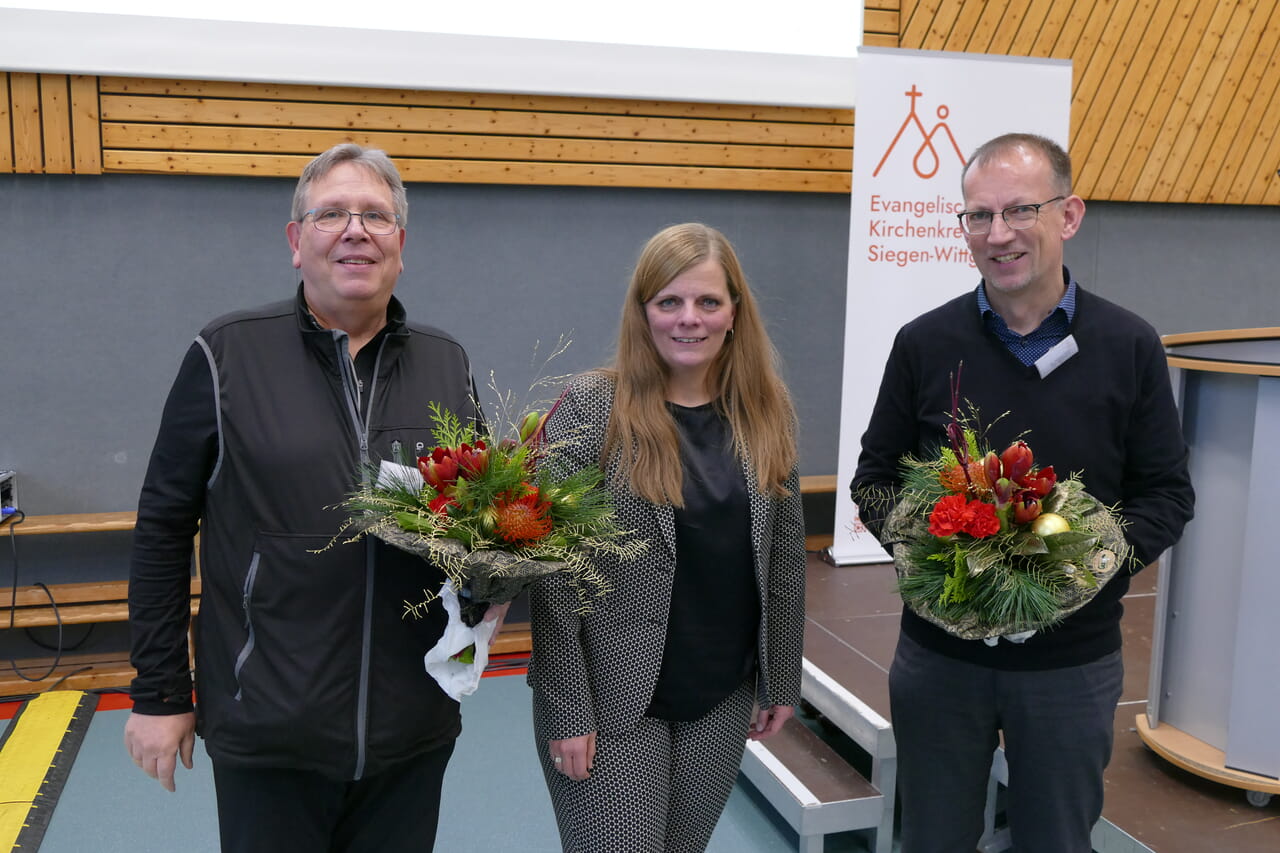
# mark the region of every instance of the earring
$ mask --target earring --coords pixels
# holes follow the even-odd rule
[[[731,328],[727,330],[726,337],[726,342],[732,341],[734,334],[734,330],[731,326]]]

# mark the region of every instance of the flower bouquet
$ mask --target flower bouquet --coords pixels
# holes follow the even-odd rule
[[[646,545],[618,527],[609,492],[600,486],[604,474],[597,466],[571,471],[557,461],[563,448],[542,440],[542,417],[532,411],[508,426],[505,438],[462,421],[453,413],[435,403],[429,405],[438,446],[415,460],[383,461],[343,506],[352,514],[343,531],[355,538],[368,534],[437,565],[448,579],[438,594],[424,590],[424,600],[405,603],[404,617],[418,617],[427,604],[441,597],[451,621],[440,644],[427,655],[428,670],[454,698],[472,692],[486,661],[492,623],[480,623],[487,606],[508,603],[538,578],[555,573],[567,574],[585,608],[592,596],[607,592],[607,581],[593,569],[592,553],[607,553],[630,559],[642,552]],[[458,688],[458,668],[465,667],[467,684]]]
[[[981,445],[977,431],[969,423],[955,416],[948,428],[949,444],[933,460],[905,459],[903,489],[884,526],[885,540],[892,545],[900,595],[914,612],[957,637],[995,642],[1002,635],[1019,642],[1037,630],[1051,627],[1087,603],[1131,556],[1119,517],[1086,492],[1077,475],[1059,480],[1052,467],[1038,468],[1029,444],[1018,439],[999,454]]]
[[[343,505],[353,514],[348,524],[360,535],[366,533],[437,564],[466,603],[462,609],[464,618],[473,625],[483,614],[486,605],[508,603],[536,578],[558,572],[567,573],[585,601],[591,592],[606,592],[606,582],[594,571],[589,556],[594,552],[612,553],[634,558],[645,546],[617,526],[609,493],[599,486],[604,474],[593,466],[562,475],[563,466],[549,464],[559,449],[540,441],[542,419],[536,411],[525,415],[511,437],[498,439],[461,422],[456,415],[433,402],[429,405],[438,444],[412,466],[383,461],[373,482],[352,495]],[[416,615],[421,604],[406,604],[406,615]]]

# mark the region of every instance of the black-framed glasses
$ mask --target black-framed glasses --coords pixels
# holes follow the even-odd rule
[[[322,232],[342,232],[346,230],[353,216],[359,216],[366,232],[375,235],[387,235],[395,233],[399,225],[401,217],[397,214],[389,211],[373,210],[358,212],[336,207],[310,209],[304,213],[302,219],[311,216],[314,227]]]
[[[1037,222],[1040,209],[1044,206],[1065,199],[1065,195],[1060,195],[1041,203],[1016,205],[1005,208],[999,212],[1006,225],[1012,230],[1024,230],[1030,228]],[[962,228],[968,235],[981,235],[989,232],[994,219],[995,213],[991,211],[962,211],[957,214]]]

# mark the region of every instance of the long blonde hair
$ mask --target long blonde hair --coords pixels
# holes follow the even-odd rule
[[[713,257],[720,262],[736,312],[732,332],[709,368],[707,384],[715,405],[730,423],[735,456],[751,463],[758,492],[775,496],[788,495],[785,483],[797,461],[796,420],[793,405],[779,374],[776,353],[765,329],[756,303],[731,244],[719,231],[698,222],[669,226],[650,239],[639,257],[623,306],[614,363],[606,372],[616,380],[615,398],[602,452],[602,466],[618,453],[616,477],[640,497],[655,503],[683,506],[681,469],[676,424],[666,405],[668,368],[656,349],[644,305],[684,271]]]

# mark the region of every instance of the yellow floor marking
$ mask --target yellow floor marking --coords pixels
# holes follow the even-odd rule
[[[55,691],[45,693],[30,701],[13,723],[14,728],[10,733],[0,754],[0,852],[13,849],[49,771],[53,767],[65,735],[84,694],[80,691]]]

